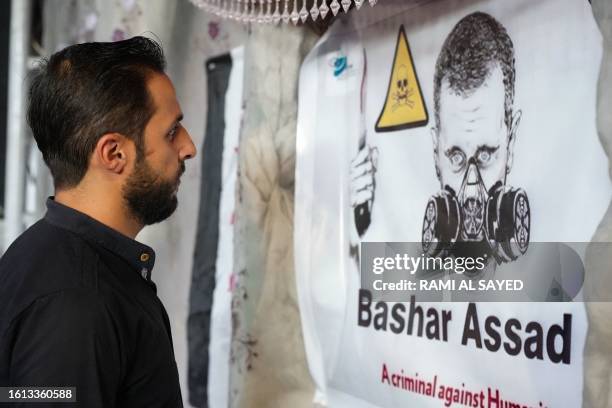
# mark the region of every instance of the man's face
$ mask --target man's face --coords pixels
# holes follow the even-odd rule
[[[196,150],[190,136],[180,123],[182,115],[172,84],[166,75],[159,74],[153,74],[147,85],[156,109],[154,114],[147,124],[144,133],[144,145],[138,153],[133,169],[123,187],[124,198],[131,213],[144,225],[154,224],[168,218],[174,211],[178,205],[177,194],[181,176],[185,169],[184,161],[195,156]]]
[[[435,159],[442,188],[447,185],[459,193],[470,159],[474,160],[487,191],[498,181],[505,183],[506,172],[511,154],[510,132],[505,123],[503,74],[496,66],[482,86],[466,96],[458,95],[448,87],[447,83],[443,79],[440,97],[440,127],[434,134]]]

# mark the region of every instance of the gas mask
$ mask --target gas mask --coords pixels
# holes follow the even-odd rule
[[[498,181],[487,192],[476,163],[472,157],[469,162],[458,194],[448,185],[438,194],[431,197],[427,204],[423,221],[422,244],[424,253],[431,256],[455,254],[459,247],[471,248],[492,255],[498,263],[513,261],[527,251],[530,235],[530,209],[527,196],[523,189],[509,187]]]

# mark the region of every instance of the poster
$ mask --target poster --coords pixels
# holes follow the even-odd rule
[[[244,47],[240,46],[231,51],[232,69],[229,79],[225,108],[226,127],[224,137],[222,176],[222,183],[219,213],[219,243],[216,264],[215,289],[213,295],[213,302],[211,314],[211,331],[209,349],[210,360],[208,368],[207,401],[209,407],[227,407],[229,395],[229,372],[231,333],[231,297],[234,286],[233,282],[235,278],[233,260],[233,233],[235,214],[235,195],[238,160],[237,156],[240,127],[242,123],[244,62]],[[240,118],[240,120],[229,120],[229,118]]]
[[[489,236],[505,236],[508,244],[485,248],[500,264],[512,262],[536,242],[589,242],[610,201],[611,188],[607,173],[607,159],[597,137],[595,103],[602,42],[588,2],[571,0],[456,1],[442,0],[434,2],[390,2],[346,16],[335,24],[303,63],[300,81],[296,174],[295,243],[297,283],[309,366],[317,387],[315,402],[331,407],[462,406],[581,407],[583,382],[583,350],[587,328],[583,303],[477,302],[407,302],[400,308],[379,305],[360,289],[359,250],[361,242],[436,242],[432,235],[444,233],[447,240],[483,241]],[[495,211],[510,202],[513,212]]]

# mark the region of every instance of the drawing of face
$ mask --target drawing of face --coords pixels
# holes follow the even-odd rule
[[[507,174],[511,169],[514,138],[514,133],[518,119],[513,124],[513,129],[508,129],[505,118],[503,73],[500,68],[494,67],[482,85],[474,90],[461,94],[451,89],[446,80],[442,81],[440,97],[440,129],[433,129],[434,158],[439,179],[442,188],[449,187],[457,194],[463,214],[463,222],[464,240],[481,240],[483,235],[482,226],[484,215],[484,208],[490,189],[497,183],[505,184]]]

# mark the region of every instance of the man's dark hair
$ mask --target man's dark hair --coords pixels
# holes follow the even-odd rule
[[[90,157],[100,137],[107,133],[118,132],[133,140],[141,153],[143,146],[143,135],[145,127],[154,112],[155,107],[147,88],[147,80],[151,74],[164,72],[166,62],[160,45],[149,38],[134,37],[127,40],[115,42],[95,42],[72,45],[52,55],[49,59],[42,62],[33,75],[31,81],[27,119],[42,155],[52,174],[56,189],[74,187],[81,181],[87,170]]]
[[[515,73],[515,60],[513,43],[506,30],[497,20],[488,14],[480,12],[476,12],[465,17],[459,21],[445,40],[437,60],[434,77],[434,99],[436,128],[440,128],[439,112],[440,108],[440,95],[442,82],[446,79],[451,90],[457,94],[464,96],[477,89],[483,84],[495,67],[499,66],[502,72],[505,91],[505,122],[509,129],[512,125],[512,110],[514,99]]]

